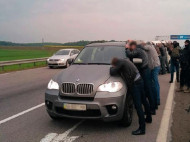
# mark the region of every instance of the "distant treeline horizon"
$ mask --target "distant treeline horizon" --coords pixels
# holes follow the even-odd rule
[[[80,41],[72,42],[60,43],[52,42],[36,43],[17,43],[6,41],[0,41],[0,46],[44,46],[49,45],[54,46],[52,45],[59,46],[84,46],[91,43],[96,42],[106,42],[106,40],[100,40],[92,41],[82,40]],[[109,40],[114,42],[116,41],[114,40]]]

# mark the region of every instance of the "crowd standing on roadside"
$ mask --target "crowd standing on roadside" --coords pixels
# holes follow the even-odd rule
[[[158,77],[159,73],[163,75],[170,72],[171,76],[169,83],[173,83],[174,79],[174,73],[176,73],[177,82],[180,82],[180,88],[176,91],[184,91],[184,93],[190,93],[190,41],[188,40],[185,41],[185,48],[182,50],[177,41],[165,43],[161,43],[155,44],[151,42],[141,42],[130,40],[126,41],[126,49],[125,51],[127,59],[123,59],[113,58],[112,63],[111,61],[112,66],[110,69],[110,74],[113,75],[120,73],[126,82],[128,89],[128,95],[132,95],[137,114],[139,121],[139,128],[131,133],[134,135],[141,135],[145,134],[146,128],[146,123],[152,123],[152,115],[156,115],[156,111],[161,102],[160,101],[160,86]],[[133,64],[134,58],[139,58],[143,62],[139,64]],[[171,57],[168,63],[168,55]],[[142,106],[144,106],[144,112]],[[186,85],[186,89],[184,88]]]

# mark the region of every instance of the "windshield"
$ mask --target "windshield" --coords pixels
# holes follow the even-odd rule
[[[70,50],[59,50],[61,51],[57,51],[54,55],[69,55]]]
[[[87,47],[83,49],[74,62],[74,64],[110,64],[111,61],[113,57],[124,58],[126,58],[125,53],[125,48],[123,47],[105,46],[103,47]]]

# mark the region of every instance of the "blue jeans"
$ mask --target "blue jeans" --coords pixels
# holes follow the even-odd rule
[[[155,68],[151,70],[151,76],[152,84],[152,88],[154,96],[155,102],[158,104],[160,104],[160,86],[159,82],[158,77],[160,70],[160,66],[156,67]]]
[[[170,66],[171,70],[170,68],[171,72],[171,80],[173,83],[174,74],[175,70],[176,72],[177,81],[179,81],[179,61],[175,60],[176,59],[171,59],[171,68]]]
[[[152,91],[152,87],[151,83],[152,85],[151,76],[151,70],[148,68],[144,69],[142,69],[141,72],[140,72],[144,82],[144,90],[146,94],[146,96],[148,99],[150,106],[151,111],[154,111],[156,106],[156,101],[155,103],[154,95]]]

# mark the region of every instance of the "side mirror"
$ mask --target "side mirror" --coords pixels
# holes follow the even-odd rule
[[[138,58],[133,58],[133,63],[136,64],[142,64],[142,59]]]
[[[68,59],[68,63],[70,66],[73,62],[73,59]]]

